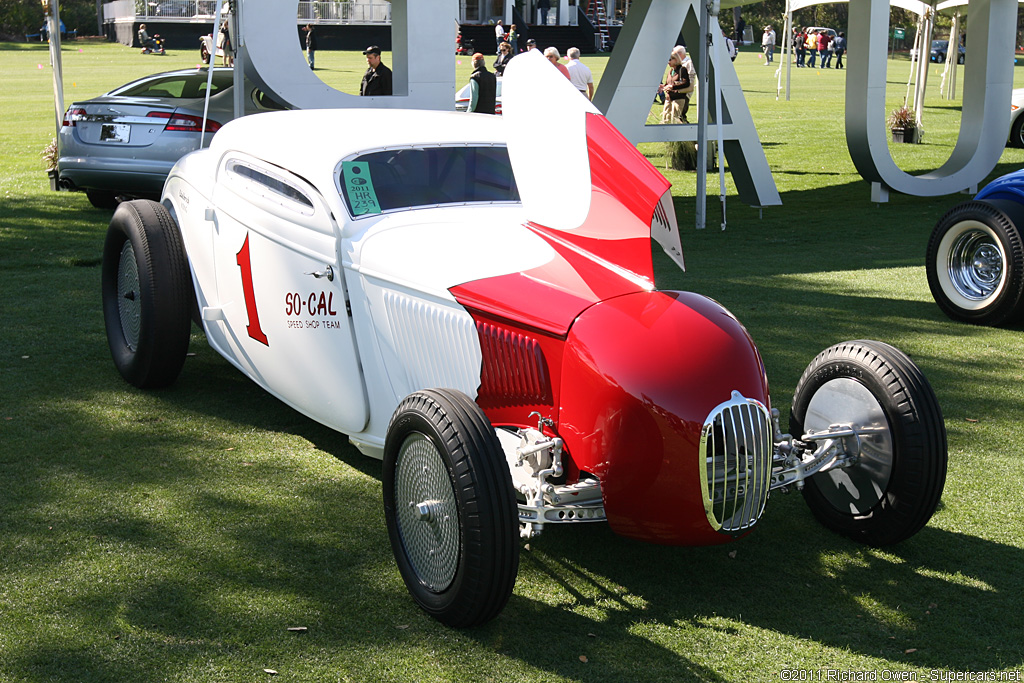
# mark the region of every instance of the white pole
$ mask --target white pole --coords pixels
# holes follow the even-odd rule
[[[721,226],[722,231],[726,229],[726,191],[723,148],[723,124],[724,114],[720,80],[722,75],[718,65],[723,61],[730,58],[725,48],[724,36],[718,21],[718,14],[721,8],[716,0],[712,0],[710,21],[712,38],[711,53],[712,68],[714,75],[712,87],[715,100],[715,116],[719,179],[719,195],[722,215]]]
[[[208,116],[209,102],[212,89],[212,80],[216,58],[218,39],[218,34],[221,22],[222,10],[223,4],[221,0],[217,0],[217,5],[215,13],[215,20],[213,28],[207,78],[207,85],[204,102],[200,149],[204,148],[206,122]],[[225,52],[228,46],[225,44]]]
[[[47,17],[49,40],[49,49],[53,80],[56,134],[59,135],[64,111],[61,46],[61,37],[58,5],[57,1],[43,0],[43,6],[47,13]]]

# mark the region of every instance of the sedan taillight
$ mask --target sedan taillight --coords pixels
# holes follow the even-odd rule
[[[172,114],[167,112],[151,112],[146,116],[154,118],[168,119],[164,131],[200,132],[203,130],[201,117],[176,113]],[[217,131],[222,127],[220,123],[211,119],[206,120],[205,132],[212,133]]]
[[[86,115],[86,111],[84,108],[74,107],[70,107],[65,113],[62,122],[62,127],[69,126],[73,126]]]

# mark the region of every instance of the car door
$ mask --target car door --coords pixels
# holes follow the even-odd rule
[[[241,154],[226,154],[220,164],[213,199],[215,214],[214,256],[220,308],[203,311],[210,343],[260,385],[301,412],[339,431],[350,433],[361,431],[368,419],[367,402],[352,329],[343,274],[338,262],[338,229],[321,196],[311,185],[282,169]]]

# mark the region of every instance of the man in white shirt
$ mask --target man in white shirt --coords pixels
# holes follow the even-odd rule
[[[496,54],[500,54],[500,48],[501,44],[505,39],[505,30],[501,19],[498,19],[495,27],[496,47]]]
[[[580,50],[575,47],[570,47],[566,54],[569,61],[566,66],[570,76],[570,80],[575,87],[589,99],[592,99],[594,91],[594,83],[591,70],[579,60],[580,56]]]
[[[765,56],[765,65],[767,66],[773,62],[773,55],[776,42],[776,34],[770,25],[765,26],[762,38],[762,50]]]

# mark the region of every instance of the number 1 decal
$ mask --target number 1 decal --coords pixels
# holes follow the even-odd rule
[[[236,255],[236,261],[240,269],[248,319],[247,332],[251,338],[269,347],[268,338],[261,328],[255,299],[249,245],[249,238],[248,233],[240,250]]]

